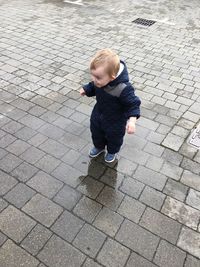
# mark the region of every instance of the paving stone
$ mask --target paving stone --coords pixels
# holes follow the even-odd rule
[[[200,163],[200,151],[198,151],[195,156],[194,159],[196,162]]]
[[[27,150],[30,146],[30,145],[25,142],[21,140],[16,140],[16,141],[9,145],[6,149],[7,150],[12,153],[16,155],[17,156],[18,156]]]
[[[72,241],[83,226],[84,225],[84,221],[83,221],[69,212],[68,211],[64,211],[64,212],[53,225],[51,228],[52,232],[53,231],[62,238],[69,242],[71,242]]]
[[[105,172],[106,168],[106,166],[99,161],[94,160],[96,159],[91,159],[87,156],[81,156],[78,161],[76,161],[73,165],[73,167],[82,172],[86,175],[90,176],[98,180],[103,174]]]
[[[84,267],[99,267],[103,265],[100,265],[96,262],[93,260],[89,258],[88,257],[86,261],[83,266]]]
[[[183,202],[185,199],[188,191],[188,187],[179,182],[172,180],[174,179],[169,179],[166,184],[164,189],[163,192],[169,196],[170,196],[179,200]]]
[[[183,143],[184,142],[184,138],[177,136],[171,133],[169,133],[162,143],[162,145],[175,151],[178,151]]]
[[[117,169],[118,171],[127,175],[131,176],[134,172],[136,170],[137,166],[136,164],[122,157],[118,160]]]
[[[146,138],[148,135],[150,131],[146,128],[139,125],[137,125],[137,129],[135,134],[141,138]]]
[[[124,193],[125,193],[132,197],[137,198],[138,198],[142,191],[145,185],[142,183],[132,178],[128,177],[126,177],[123,181],[123,182],[119,189]]]
[[[181,231],[179,239],[177,244],[178,246],[179,247],[200,259],[200,249],[199,245],[200,241],[200,233],[195,232],[195,231],[185,227],[183,227]]]
[[[31,101],[40,106],[44,108],[46,108],[53,103],[53,101],[45,97],[38,95],[34,97],[31,99]]]
[[[173,130],[172,128],[172,133],[181,137],[186,138],[188,136],[189,132],[189,131],[184,128],[183,128],[179,126],[174,126]]]
[[[200,172],[200,164],[197,163],[187,158],[184,158],[181,164],[181,167],[185,169],[190,171],[191,172],[196,173],[194,174],[199,174]]]
[[[92,112],[92,108],[87,105],[83,103],[82,103],[75,109],[78,111],[86,115],[90,116],[91,112]]]
[[[156,211],[152,209],[148,208],[147,208],[144,213],[140,221],[140,225],[144,227],[150,231],[163,238],[167,240],[173,244],[175,244],[178,238],[180,232],[181,226],[179,223]]]
[[[71,165],[72,165],[78,160],[81,155],[80,153],[75,150],[71,150],[73,149],[69,150],[62,158],[62,162],[63,161],[68,164]]]
[[[77,204],[73,210],[75,214],[76,214],[83,219],[88,222],[92,222],[97,215],[100,211],[102,207],[100,204],[86,197],[83,197]]]
[[[36,255],[43,247],[52,234],[48,229],[43,226],[39,224],[38,223],[23,241],[22,240],[21,246],[27,251],[33,255]]]
[[[135,266],[135,267],[137,266],[140,267],[138,266],[143,267],[153,267],[157,266],[155,265],[149,261],[139,255],[134,252],[132,252],[130,257],[127,263],[126,267],[131,267]]]
[[[171,266],[177,267],[181,267],[183,266],[186,255],[186,253],[182,251],[178,248],[163,240],[161,240],[155,256],[154,261],[158,266],[166,267]]]
[[[49,138],[58,140],[63,136],[65,132],[63,130],[56,126],[49,124],[44,124],[43,126],[38,129],[38,131],[44,135],[48,136]]]
[[[116,171],[118,170],[114,169],[108,168],[105,173],[105,174],[101,176],[100,180],[105,184],[108,185],[113,188],[117,190],[121,186],[122,182],[124,179],[125,175],[124,175],[120,173]]]
[[[7,238],[4,234],[0,232],[0,246],[4,245],[3,244],[7,239]]]
[[[22,183],[18,183],[15,187],[4,196],[5,199],[16,207],[19,208],[23,207],[27,201],[31,199],[36,192],[27,186]]]
[[[146,167],[155,171],[159,171],[160,170],[162,166],[164,161],[163,160],[163,159],[158,157],[152,156],[150,156],[146,164]]]
[[[27,115],[18,121],[21,123],[29,127],[34,130],[36,130],[42,126],[45,122],[42,120],[32,115],[29,114]]]
[[[8,123],[2,127],[2,131],[3,130],[11,134],[13,134],[23,127],[23,125],[15,121],[12,121]]]
[[[53,223],[58,217],[62,212],[63,209],[59,206],[54,203],[50,200],[38,194],[37,194],[24,206],[22,210],[38,221],[45,226],[50,227]]]
[[[5,171],[6,172],[10,172],[14,169],[23,162],[22,161],[22,160],[15,156],[15,155],[8,153],[10,154],[7,154],[4,158],[0,160],[0,166],[1,170]]]
[[[19,247],[14,243],[10,240],[7,240],[2,247],[0,251],[0,261],[3,267],[21,267],[24,265],[28,267],[37,267],[39,263],[39,261],[33,257],[24,250]]]
[[[65,185],[58,193],[54,198],[53,200],[65,208],[69,210],[72,210],[77,203],[80,199],[82,195],[80,192],[74,189],[67,185]]]
[[[31,230],[35,225],[36,223],[29,217],[19,210],[12,206],[9,206],[1,212],[0,217],[0,230],[5,234],[16,242],[20,242]]]
[[[97,260],[105,266],[110,267],[119,267],[124,266],[128,257],[130,253],[129,249],[128,249],[117,242],[111,239],[108,239],[103,246],[99,254],[98,255]]]
[[[2,198],[0,198],[0,212],[8,206],[8,203]]]
[[[72,123],[72,120],[61,116],[59,116],[55,121],[54,119],[53,124],[61,128],[61,129],[68,130],[68,129]]]
[[[34,106],[34,103],[32,103],[24,99],[20,98],[17,99],[12,102],[12,105],[16,107],[25,111],[27,111],[32,107]]]
[[[166,149],[163,154],[162,157],[163,158],[167,160],[165,161],[168,161],[176,165],[178,165],[182,162],[183,156],[182,156],[177,152],[167,149]]]
[[[145,167],[141,166],[139,166],[136,171],[134,175],[134,179],[135,178],[141,182],[150,186],[156,189],[161,190],[162,190],[166,182],[167,178],[165,175],[158,173]]]
[[[48,139],[49,138],[39,133],[33,136],[33,137],[28,140],[28,143],[33,146],[37,147],[42,144],[42,143]]]
[[[41,119],[49,123],[54,123],[55,120],[60,117],[58,114],[56,114],[54,109],[56,109],[56,104],[58,105],[58,103],[53,103],[55,104],[50,105],[48,108],[49,110],[40,116],[40,120]],[[52,109],[52,111],[50,110]]]
[[[160,124],[156,122],[152,122],[152,120],[148,119],[147,119],[143,117],[144,118],[140,118],[140,120],[138,120],[137,124],[146,128],[150,130],[154,130],[153,131],[157,129],[159,125]]]
[[[123,220],[123,217],[122,217],[118,214],[105,207],[100,211],[100,212],[93,223],[93,225],[102,231],[106,234],[113,237],[115,235],[119,228]]]
[[[73,187],[75,187],[81,183],[81,182],[84,178],[83,173],[76,169],[66,164],[62,163],[52,172],[52,175],[61,181]]]
[[[45,153],[37,148],[36,148],[32,146],[33,147],[28,148],[24,153],[20,155],[20,159],[21,158],[28,162],[29,163],[34,164],[39,160],[45,155]]]
[[[197,114],[200,114],[200,108],[198,104],[199,103],[194,103],[189,109],[189,111]]]
[[[29,163],[24,162],[21,164],[11,172],[12,176],[16,177],[19,181],[24,182],[25,182],[31,178],[38,170],[37,168],[29,164]]]
[[[0,170],[0,194],[1,196],[5,194],[6,193],[17,184],[17,180],[11,176],[7,174]]]
[[[83,252],[93,258],[95,257],[102,246],[106,238],[105,234],[104,234],[90,225],[86,224],[84,226],[73,241],[73,245],[80,249]]]
[[[41,263],[38,267],[45,267],[47,266]]]
[[[36,166],[40,169],[48,173],[50,173],[61,163],[60,160],[59,160],[55,158],[50,155],[45,155],[44,157],[37,162],[36,162],[35,166]]]
[[[95,199],[104,186],[104,184],[98,181],[97,181],[93,178],[89,176],[86,176],[81,182],[79,186],[78,185],[77,190],[91,198]]]
[[[200,213],[199,211],[188,206],[181,202],[170,197],[167,197],[163,206],[161,212],[170,217],[191,228],[195,230],[197,230],[198,223],[200,219]]]
[[[130,220],[136,223],[138,223],[145,209],[145,205],[144,205],[140,202],[134,199],[127,196],[126,195],[122,202],[120,206],[117,211],[120,214]]]
[[[99,202],[109,208],[113,210],[116,210],[119,206],[124,196],[124,194],[119,191],[116,190],[110,187],[106,186],[105,186],[101,193],[100,192],[99,196],[95,199]]]
[[[147,161],[149,157],[149,154],[145,152],[141,151],[130,146],[125,145],[121,150],[120,153],[120,155],[129,160],[134,162],[138,164],[144,165]]]
[[[188,186],[200,191],[199,175],[197,175],[189,171],[185,170],[183,173],[181,180],[182,183],[187,185]]]
[[[87,143],[87,141],[83,139],[82,138],[77,136],[70,133],[65,133],[59,141],[68,147],[72,149],[79,150],[81,150]]]
[[[68,266],[73,267],[80,267],[84,261],[86,257],[86,256],[66,242],[59,238],[54,235],[47,243],[41,252],[39,253],[38,258],[48,266],[51,267],[64,267]]]
[[[45,196],[49,198],[50,198],[54,197],[57,192],[62,188],[63,184],[63,183],[49,175],[41,171],[40,171],[26,183],[28,184],[27,185],[31,187]]]
[[[157,210],[160,210],[166,196],[162,193],[150,187],[146,186],[143,191],[141,195],[139,200],[148,206],[149,206]]]
[[[160,172],[173,179],[178,180],[179,180],[183,171],[183,169],[169,162],[165,162]]]
[[[30,128],[25,126],[25,127],[20,130],[16,133],[15,134],[16,137],[25,141],[27,141],[35,135],[36,135],[37,132],[34,130]]]
[[[194,127],[195,123],[189,120],[187,120],[183,118],[182,118],[178,121],[177,125],[186,129],[190,130]],[[182,112],[184,112],[188,109],[186,108],[187,109]]]
[[[146,146],[144,147],[144,151],[149,153],[155,156],[160,157],[162,154],[164,150],[164,148],[156,144],[148,142]]]
[[[45,113],[46,111],[47,110],[39,106],[35,106],[33,107],[28,111],[29,113],[30,114],[34,116],[38,117]]]
[[[65,146],[64,146],[56,141],[52,140],[53,139],[49,139],[43,143],[39,146],[39,148],[47,153],[48,153],[57,158],[61,158],[66,152],[68,152],[69,149]]]
[[[118,241],[132,250],[142,255],[146,258],[150,260],[152,260],[154,254],[156,250],[159,240],[160,239],[156,236],[138,225],[127,220],[125,220],[116,236],[116,240]]]
[[[199,260],[195,258],[190,255],[188,255],[186,259],[185,265],[183,266],[188,267],[200,267],[200,260]]]
[[[5,150],[0,148],[0,159],[1,159],[6,155],[9,153]]]
[[[124,143],[128,145],[129,146],[131,146],[139,150],[142,150],[145,146],[147,143],[147,141],[140,137],[136,135],[125,135]]]
[[[153,143],[160,144],[161,144],[161,143],[163,140],[165,136],[163,135],[165,134],[160,134],[156,132],[151,131],[148,135],[147,138],[147,140]]]
[[[88,119],[88,116],[80,112],[75,111],[70,117],[70,119],[78,123],[82,123],[83,122],[87,119]]]
[[[199,210],[200,210],[200,192],[193,189],[190,189],[189,193],[186,200],[186,203],[191,206]]]
[[[58,114],[63,116],[67,118],[71,116],[69,115],[72,115],[73,111],[74,113],[73,109],[63,106],[63,107],[58,110],[57,112]]]

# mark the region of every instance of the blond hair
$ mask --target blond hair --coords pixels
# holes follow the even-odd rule
[[[115,52],[110,49],[106,48],[106,49],[99,50],[92,59],[90,63],[90,70],[96,69],[98,67],[102,65],[105,65],[106,71],[110,77],[115,76],[116,76],[119,70],[120,66],[120,61],[119,57]]]

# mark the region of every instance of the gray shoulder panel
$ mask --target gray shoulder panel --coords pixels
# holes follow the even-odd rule
[[[121,83],[116,86],[110,87],[112,86],[106,86],[104,89],[104,91],[113,96],[119,97],[122,92],[127,85],[125,83]]]

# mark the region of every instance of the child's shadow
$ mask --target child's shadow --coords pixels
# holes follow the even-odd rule
[[[118,174],[117,169],[116,171],[118,162],[116,162],[114,168],[110,168],[110,167],[100,162],[95,159],[91,159],[89,163],[88,164],[88,168],[87,175],[78,177],[81,181],[80,185],[78,186],[78,190],[80,191],[87,196],[93,199],[95,199],[99,194],[102,190],[105,185],[105,184],[115,188],[117,181]]]

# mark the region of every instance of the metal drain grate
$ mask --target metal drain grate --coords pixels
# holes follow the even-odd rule
[[[196,127],[192,132],[187,141],[189,145],[193,146],[195,148],[200,149],[200,125]]]
[[[156,21],[152,20],[142,19],[143,18],[138,18],[135,20],[131,22],[145,26],[149,26],[153,25]]]

